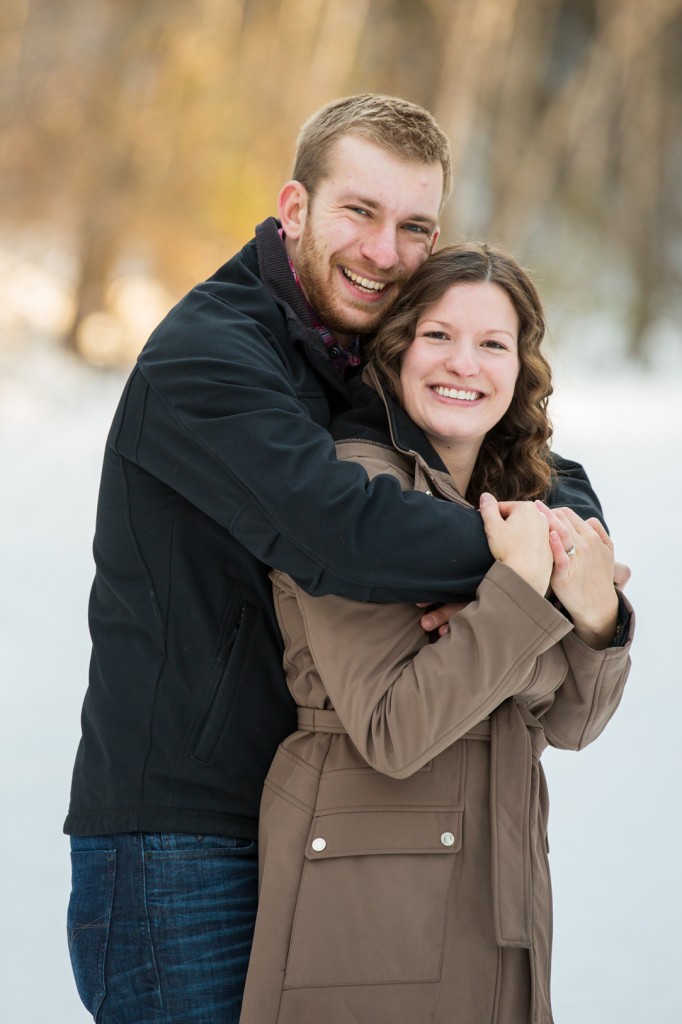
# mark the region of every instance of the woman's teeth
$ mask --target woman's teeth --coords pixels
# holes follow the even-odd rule
[[[481,393],[476,391],[467,391],[439,386],[435,386],[433,389],[437,394],[443,397],[468,401],[475,401],[481,397]]]

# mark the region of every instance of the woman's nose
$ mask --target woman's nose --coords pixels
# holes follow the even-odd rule
[[[475,376],[479,371],[479,364],[476,351],[471,345],[459,344],[450,350],[446,358],[445,365],[450,372],[459,376]]]

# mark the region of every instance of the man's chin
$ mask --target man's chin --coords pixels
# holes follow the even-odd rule
[[[394,302],[382,306],[381,311],[374,309],[363,312],[359,310],[346,313],[330,312],[324,322],[333,332],[349,335],[368,335],[373,333],[380,327]]]

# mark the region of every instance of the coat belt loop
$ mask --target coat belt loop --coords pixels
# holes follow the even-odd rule
[[[319,709],[307,707],[298,707],[298,728],[302,731],[320,733],[330,733],[345,734],[346,730],[334,709]]]

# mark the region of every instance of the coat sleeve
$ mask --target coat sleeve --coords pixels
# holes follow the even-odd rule
[[[109,442],[121,456],[134,462],[224,527],[252,554],[267,565],[287,572],[312,594],[336,594],[362,601],[441,601],[471,597],[493,562],[478,511],[402,491],[396,481],[385,475],[370,482],[360,466],[338,461],[328,431],[313,421],[285,367],[272,334],[254,318],[199,290],[187,309],[182,303],[148,343],[130,380],[116,418]],[[587,483],[579,482],[580,494],[592,493]]]
[[[497,561],[481,583],[476,600],[451,618],[449,634],[430,645],[419,625],[419,612],[409,605],[365,605],[335,597],[312,598],[285,577],[275,576],[275,602],[293,667],[300,656],[300,642],[308,648],[319,678],[343,724],[362,757],[377,770],[400,779],[409,776],[485,718],[504,700],[523,691],[532,677],[537,659],[571,630],[568,620],[510,569]],[[292,616],[292,598],[296,603],[305,638],[293,639],[302,628]]]
[[[619,705],[630,668],[630,650],[634,629],[635,618],[630,604],[621,593],[621,599],[630,614],[627,641],[621,646],[595,650],[586,645],[572,631],[561,640],[561,650],[566,661],[567,673],[561,685],[553,693],[547,710],[531,709],[541,723],[548,741],[552,746],[563,749],[580,750],[595,740],[604,729]]]

